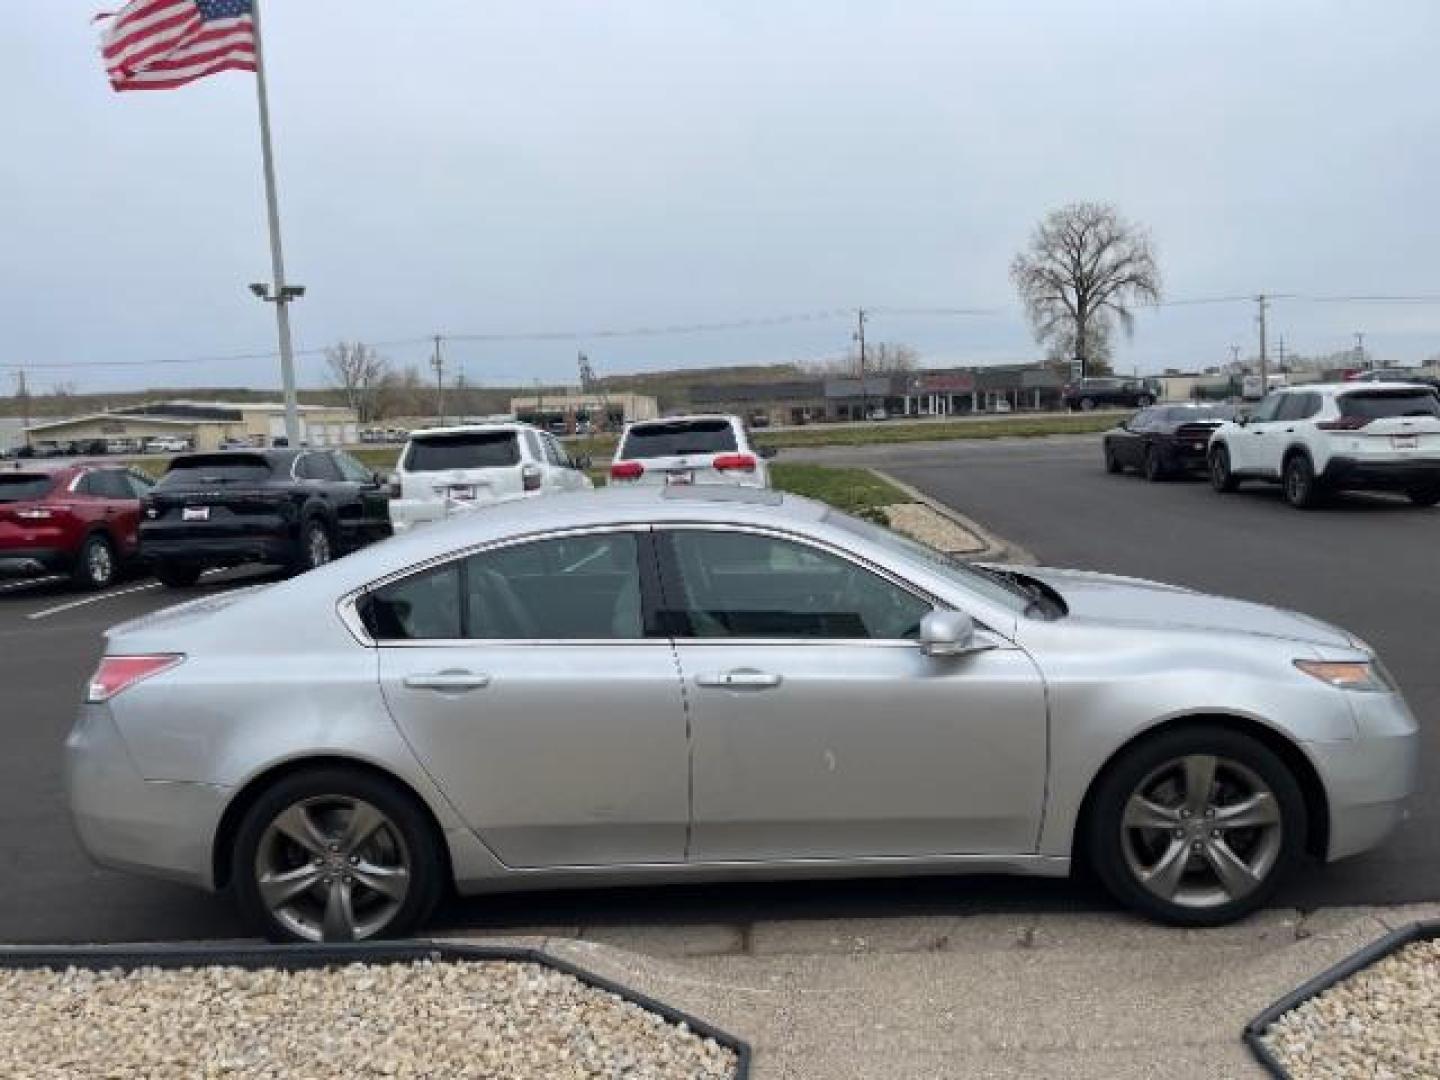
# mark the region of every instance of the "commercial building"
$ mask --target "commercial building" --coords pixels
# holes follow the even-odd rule
[[[184,438],[195,450],[214,450],[231,441],[256,446],[270,446],[285,437],[284,408],[282,403],[169,401],[144,404],[95,414],[32,424],[24,433],[30,445],[52,444],[63,448],[97,443],[126,442],[139,446],[152,438]],[[302,445],[333,446],[358,442],[357,415],[349,408],[324,406],[299,406]]]
[[[546,427],[562,423],[569,430],[574,430],[576,424],[583,421],[599,427],[615,428],[632,421],[652,419],[660,415],[656,397],[627,392],[623,393],[582,393],[540,394],[511,398],[510,413],[520,420]]]

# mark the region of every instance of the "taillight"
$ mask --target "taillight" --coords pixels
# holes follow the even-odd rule
[[[748,454],[724,454],[713,458],[712,467],[718,471],[735,471],[754,472],[757,466],[756,458]]]
[[[1337,419],[1317,422],[1316,426],[1318,430],[1333,431],[1351,431],[1358,430],[1364,427],[1370,422],[1370,418],[1355,416],[1342,416]]]
[[[16,517],[24,520],[47,520],[55,517],[55,511],[50,508],[44,507],[29,507],[15,510],[14,513]]]
[[[181,663],[184,658],[182,654],[158,654],[156,655],[108,656],[104,657],[89,684],[86,700],[90,703],[104,703],[130,687]]]
[[[526,464],[521,469],[523,491],[535,491],[541,488],[543,476],[539,467],[532,464]]]
[[[612,480],[638,480],[644,473],[645,469],[642,463],[635,461],[625,461],[612,464],[610,468],[610,476]]]

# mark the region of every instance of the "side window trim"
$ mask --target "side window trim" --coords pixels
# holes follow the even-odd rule
[[[661,586],[655,549],[654,530],[649,524],[623,524],[566,528],[491,541],[441,555],[374,580],[343,596],[337,603],[337,613],[345,627],[359,643],[369,648],[463,647],[467,648],[545,645],[579,646],[600,644],[613,645],[655,644],[669,639],[663,635],[652,635],[650,631],[658,622]],[[621,533],[636,534],[637,571],[641,593],[642,636],[633,638],[489,638],[374,639],[366,626],[360,610],[370,595],[392,584],[459,562],[460,611],[461,633],[467,633],[470,625],[469,613],[468,560],[473,556],[531,543],[568,538]]]
[[[841,560],[864,572],[870,573],[936,610],[951,610],[951,605],[883,567],[874,564],[847,550],[812,537],[770,527],[713,523],[667,523],[656,526],[654,540],[656,546],[661,576],[661,594],[668,604],[671,594],[681,595],[681,571],[670,537],[678,531],[734,532],[793,543]],[[687,627],[661,625],[658,629],[671,631],[670,638],[690,644],[713,645],[794,645],[840,644],[873,647],[913,647],[918,643],[908,638],[742,637],[699,637],[683,633],[673,632]],[[977,622],[977,628],[991,629]]]

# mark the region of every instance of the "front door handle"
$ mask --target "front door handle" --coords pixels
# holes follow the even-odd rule
[[[489,685],[490,679],[488,675],[462,671],[446,671],[406,676],[403,681],[406,688],[448,692],[464,692],[484,688]]]
[[[781,685],[782,679],[781,675],[752,669],[736,669],[731,671],[703,674],[696,677],[695,682],[699,687],[735,689],[761,689],[774,688]]]

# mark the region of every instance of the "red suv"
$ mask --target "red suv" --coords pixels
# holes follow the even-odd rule
[[[141,495],[147,494],[154,481],[139,471],[113,465],[77,464],[53,468],[28,464],[22,469],[0,469],[0,570],[69,574],[78,586],[89,589],[102,589],[116,580],[122,566],[136,558]]]

